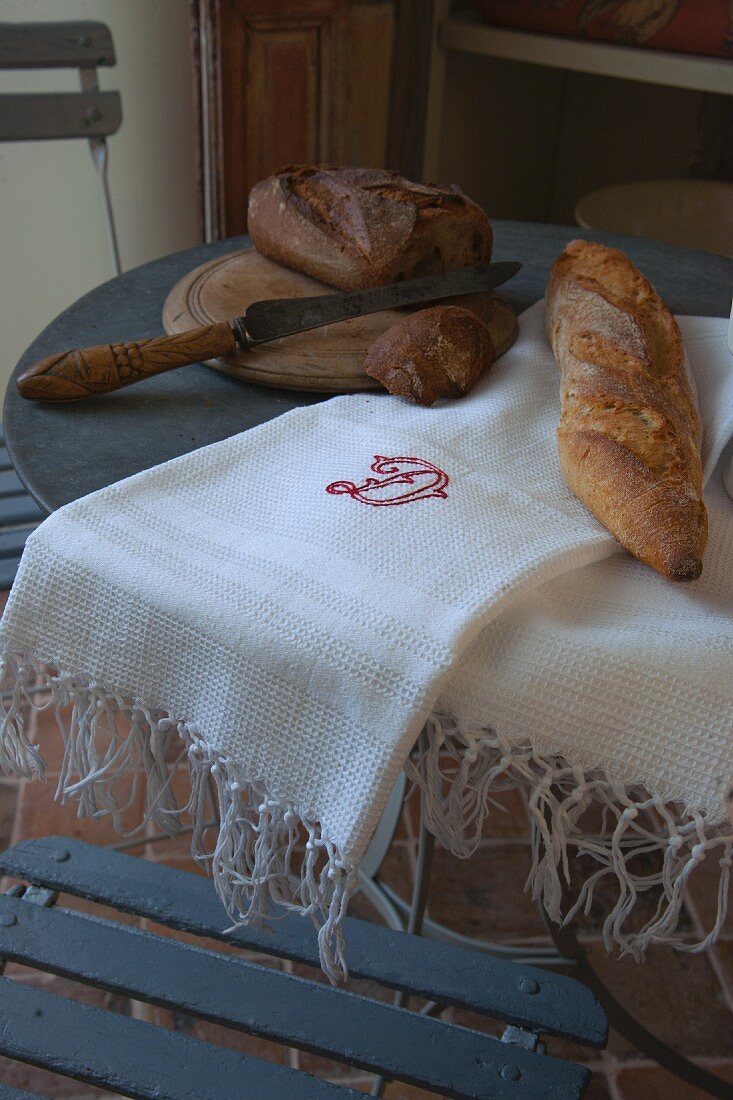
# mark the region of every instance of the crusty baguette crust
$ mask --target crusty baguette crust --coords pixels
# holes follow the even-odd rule
[[[553,265],[547,292],[548,335],[561,372],[562,409],[558,433],[560,465],[569,488],[632,554],[671,580],[692,580],[700,576],[707,537],[707,515],[702,501],[701,426],[692,379],[688,376],[679,328],[654,289],[623,253],[592,242],[572,241]]]
[[[271,260],[345,290],[379,285],[490,261],[493,235],[487,215],[457,188],[414,183],[394,172],[320,165],[288,167],[255,185],[249,197],[248,229],[257,250]]]

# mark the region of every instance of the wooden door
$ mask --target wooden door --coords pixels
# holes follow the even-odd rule
[[[401,169],[409,175],[420,175],[432,6],[427,0],[191,0],[193,45],[196,70],[201,143],[201,217],[207,239],[245,232],[247,196],[254,183],[287,164],[325,162]]]

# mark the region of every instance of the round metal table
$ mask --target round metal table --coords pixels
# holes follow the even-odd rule
[[[67,405],[42,405],[20,399],[12,381],[6,394],[3,417],[7,446],[19,476],[39,505],[49,511],[122,478],[259,424],[295,407],[323,399],[319,395],[267,389],[194,364],[100,398]],[[728,316],[733,288],[733,261],[723,257],[636,238],[535,223],[495,221],[494,260],[521,260],[523,270],[501,290],[519,313],[543,296],[550,266],[569,240],[580,236],[621,248],[654,284],[669,308],[677,314]],[[237,238],[180,252],[133,270],[95,289],[55,319],[31,345],[16,368],[16,374],[37,359],[68,348],[160,335],[162,305],[171,287],[194,267],[221,254],[248,245],[248,238]],[[557,948],[553,959],[571,959],[602,1002],[613,1027],[671,1071],[714,1096],[733,1097],[733,1086],[696,1067],[645,1030],[611,995],[593,971],[571,928],[550,930]],[[433,838],[421,827],[418,874],[411,908],[398,897],[388,898],[398,922],[402,916],[414,932],[421,929],[425,908]],[[373,863],[363,881],[371,881],[391,837],[382,830],[366,860]],[[503,953],[487,944],[482,949]],[[552,965],[549,950],[547,960],[534,959]]]
[[[156,377],[101,398],[67,405],[38,404],[20,399],[12,381],[6,394],[3,418],[8,449],[19,476],[39,505],[49,511],[122,478],[202,446],[220,440],[294,408],[322,399],[317,395],[270,389],[227,376],[199,364]],[[733,287],[733,260],[638,239],[536,223],[496,221],[494,260],[519,259],[525,266],[501,291],[519,312],[543,296],[549,269],[556,256],[572,237],[583,236],[622,248],[651,280],[674,313],[727,316]],[[20,361],[17,371],[43,357],[68,348],[160,335],[162,303],[173,285],[192,268],[212,258],[250,243],[246,238],[237,238],[177,253],[141,267],[103,284],[62,313],[34,342]]]

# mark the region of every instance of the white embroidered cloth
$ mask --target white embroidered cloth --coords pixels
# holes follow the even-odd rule
[[[492,787],[527,782],[539,830],[531,883],[559,919],[560,883],[568,850],[584,850],[619,881],[619,902],[606,925],[607,936],[635,950],[673,934],[686,879],[710,848],[730,866],[730,829],[723,828],[725,782],[733,777],[733,507],[715,477],[707,483],[710,537],[701,581],[677,587],[628,557],[566,488],[559,472],[555,436],[559,407],[558,372],[544,334],[542,302],[521,316],[519,340],[468,398],[425,410],[382,394],[347,396],[299,410],[102,490],[57,511],[30,538],[0,628],[0,642],[17,690],[3,725],[0,758],[6,768],[29,774],[42,766],[22,727],[20,697],[39,674],[47,680],[54,705],[71,704],[62,787],[90,813],[116,807],[115,784],[128,767],[145,765],[151,815],[170,824],[173,809],[167,777],[171,738],[183,737],[195,782],[190,811],[201,821],[204,777],[214,773],[223,819],[213,867],[218,888],[235,920],[258,916],[275,896],[319,918],[323,966],[333,976],[342,960],[340,926],[353,876],[396,777],[427,720],[427,748],[407,766],[428,793],[428,825],[459,855],[470,853]],[[701,402],[706,479],[733,431],[733,371],[722,319],[680,319]],[[661,894],[657,912],[640,931],[626,932],[624,921],[642,884],[632,865],[633,851],[650,837],[639,809],[652,804],[663,817],[663,865],[651,882]],[[600,800],[615,814],[612,835],[603,842],[584,837],[579,817],[592,800]],[[303,825],[310,836],[301,868],[294,854]],[[669,798],[681,802],[674,816],[664,807]]]

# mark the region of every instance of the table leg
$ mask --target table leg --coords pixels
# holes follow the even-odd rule
[[[572,960],[577,967],[574,975],[594,992],[606,1012],[610,1026],[627,1039],[640,1051],[675,1076],[689,1083],[709,1095],[727,1100],[733,1100],[733,1084],[701,1068],[653,1035],[620,1004],[594,970],[571,925],[558,927],[550,918],[540,904],[541,911],[549,932],[559,952]]]
[[[553,922],[540,901],[539,907],[549,933],[559,953],[569,958],[577,968],[574,975],[594,992],[606,1012],[610,1026],[627,1039],[640,1051],[673,1075],[689,1083],[709,1095],[728,1100],[733,1100],[733,1084],[701,1068],[653,1035],[616,999],[594,970],[571,925],[559,926]],[[563,898],[563,911],[567,908]]]

